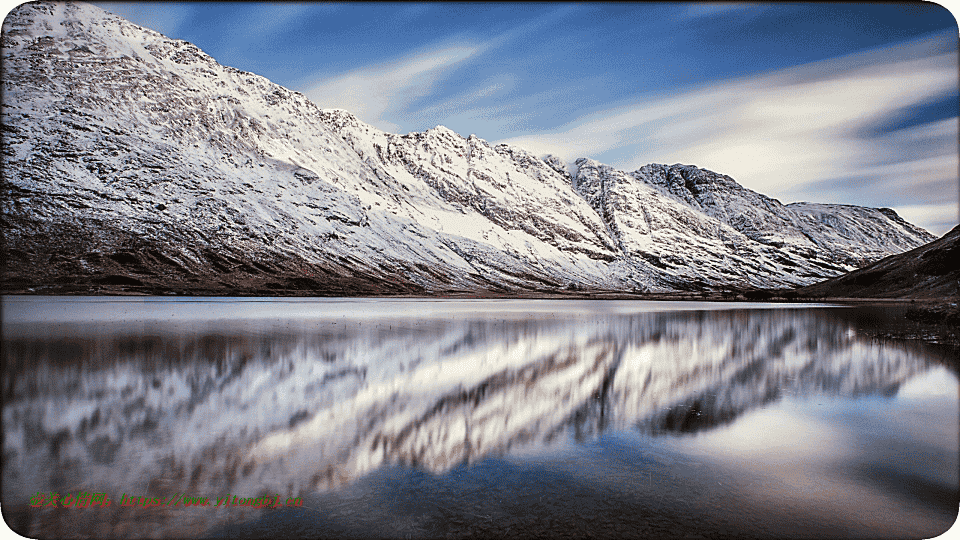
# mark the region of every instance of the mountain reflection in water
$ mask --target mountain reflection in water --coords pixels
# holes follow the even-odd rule
[[[522,449],[548,448],[558,440],[593,441],[604,432],[630,432],[659,437],[709,432],[786,398],[806,400],[896,395],[905,384],[936,366],[936,354],[924,346],[867,338],[846,308],[751,309],[744,305],[566,301],[367,301],[143,300],[44,299],[11,297],[4,300],[3,449],[3,506],[24,504],[34,493],[92,491],[162,496],[175,493],[295,496],[343,487],[384,466],[409,465],[436,474]],[[255,515],[231,510],[153,512],[137,535],[198,534],[217,522]],[[99,529],[122,537],[124,529]]]

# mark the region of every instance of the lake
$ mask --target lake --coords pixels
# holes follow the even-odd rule
[[[3,515],[13,530],[30,537],[486,537],[546,537],[932,538],[947,530],[957,518],[960,429],[956,349],[931,343],[883,338],[884,330],[903,324],[901,307],[626,301],[68,297],[3,296]],[[111,498],[111,506],[47,507],[53,496],[85,493]],[[216,504],[230,495],[230,501],[278,498],[291,504],[280,508]],[[209,506],[162,505],[186,497],[209,497]]]

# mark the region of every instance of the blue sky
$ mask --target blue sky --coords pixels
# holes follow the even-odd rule
[[[730,175],[741,184],[785,202],[808,201],[894,207],[903,217],[940,235],[958,222],[958,102],[957,25],[949,10],[932,3],[716,3],[427,3],[93,3],[165,35],[193,42],[220,63],[256,73],[310,97],[322,107],[340,107],[389,132],[404,133],[444,125],[466,136],[472,133],[492,143],[508,141],[540,154],[553,153],[569,161],[586,156],[630,171],[650,162],[691,164]]]

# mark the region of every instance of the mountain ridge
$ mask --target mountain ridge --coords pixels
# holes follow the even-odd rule
[[[918,298],[935,299],[943,302],[954,300],[953,308],[956,312],[956,301],[960,295],[960,225],[936,240],[904,253],[893,255],[844,275],[798,289],[797,294],[807,297],[890,298]]]
[[[555,156],[538,157],[520,148],[460,135],[442,126],[403,135],[385,133],[341,109],[324,109],[300,94],[248,72],[220,65],[194,45],[137,26],[90,5],[40,2],[19,6],[5,20],[3,32],[3,236],[6,261],[0,282],[5,293],[111,293],[380,295],[632,293],[805,286],[931,241],[933,236],[885,210],[806,203],[785,204],[740,186],[730,177],[688,165],[649,165],[628,173],[583,157],[571,173]]]

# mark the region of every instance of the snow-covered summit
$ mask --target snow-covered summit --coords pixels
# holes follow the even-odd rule
[[[520,148],[462,136],[443,126],[403,135],[384,132],[339,109],[329,109],[260,76],[221,65],[190,43],[167,38],[86,4],[38,2],[21,5],[8,16],[3,27],[3,232],[9,263],[3,276],[5,290],[28,290],[68,283],[80,290],[122,286],[151,292],[303,291],[314,294],[345,294],[558,291],[575,290],[646,291],[744,286],[770,287],[809,284],[934,239],[889,211],[834,205],[787,205],[741,187],[732,178],[689,166],[652,164],[630,173],[589,160],[578,160],[575,172],[554,156],[541,158]]]

